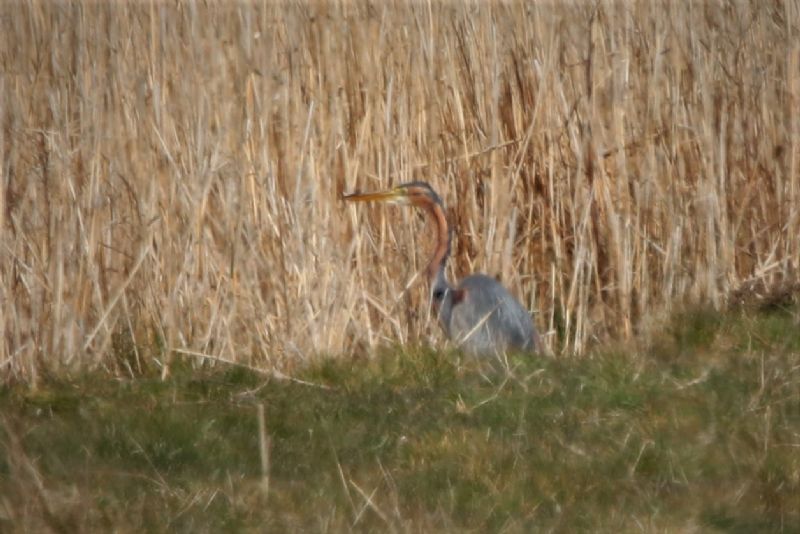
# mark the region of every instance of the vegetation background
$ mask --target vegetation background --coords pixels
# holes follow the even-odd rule
[[[439,330],[425,312],[427,291],[417,275],[427,259],[425,224],[418,213],[394,208],[348,208],[338,198],[343,191],[376,188],[414,179],[429,180],[445,199],[457,236],[451,270],[456,277],[478,270],[498,277],[531,309],[548,345],[558,353],[579,354],[596,341],[633,336],[676,303],[699,302],[722,307],[737,289],[757,290],[795,281],[800,255],[800,49],[798,2],[732,2],[410,3],[146,3],[21,1],[4,4],[0,21],[2,210],[0,370],[6,379],[34,380],[42,372],[100,366],[128,373],[149,365],[168,366],[177,349],[267,368],[283,368],[322,353],[346,356],[386,343],[441,344]],[[114,344],[134,347],[133,361],[114,361]]]
[[[0,531],[467,531],[800,531],[800,306],[800,3],[796,0],[705,2],[122,2],[17,0],[0,4]],[[432,244],[422,213],[391,207],[344,206],[341,192],[382,188],[414,179],[427,180],[442,194],[455,230],[451,277],[482,271],[499,278],[529,308],[554,357],[513,354],[494,367],[452,352],[427,311],[427,287],[419,275]]]

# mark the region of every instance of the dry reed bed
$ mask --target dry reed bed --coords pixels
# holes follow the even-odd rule
[[[498,276],[532,311],[549,344],[561,352],[582,352],[593,340],[630,335],[677,300],[720,304],[742,283],[764,288],[794,277],[800,258],[798,158],[800,154],[800,52],[798,2],[673,3],[625,2],[560,5],[414,3],[404,8],[373,3],[284,4],[62,3],[29,1],[3,4],[0,34],[2,61],[0,330],[0,371],[6,379],[36,380],[40,373],[100,365],[116,371],[166,365],[176,349],[273,369],[296,363],[316,353],[350,354],[386,341],[441,343],[441,335],[425,313],[426,287],[417,276],[431,244],[420,215],[399,208],[346,207],[337,199],[342,190],[375,188],[413,179],[427,179],[443,194],[458,232],[452,271],[457,277],[477,269]]]

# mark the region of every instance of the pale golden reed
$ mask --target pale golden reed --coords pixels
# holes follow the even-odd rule
[[[305,4],[61,2],[6,2],[0,9],[2,63],[0,248],[0,372],[4,378],[34,381],[40,373],[98,366],[133,374],[143,367],[168,369],[170,358],[188,352],[271,370],[300,362],[319,352],[345,356],[382,343],[443,343],[436,324],[424,314],[427,292],[417,275],[427,258],[422,220],[403,210],[352,209],[337,200],[343,190],[376,188],[413,179],[428,179],[443,196],[457,231],[452,266],[455,276],[480,270],[499,277],[531,311],[546,343],[557,352],[580,353],[592,341],[631,335],[675,302],[706,302],[719,307],[742,282],[766,287],[794,276],[800,257],[800,51],[798,2],[672,3],[591,2],[559,5],[416,3],[404,8],[363,2]]]

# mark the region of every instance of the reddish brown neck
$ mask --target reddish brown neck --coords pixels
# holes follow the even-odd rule
[[[444,266],[450,254],[450,235],[449,228],[443,207],[438,203],[424,204],[424,207],[433,220],[435,226],[437,243],[430,261],[426,270],[429,281],[433,284],[437,277],[440,271],[444,271]]]

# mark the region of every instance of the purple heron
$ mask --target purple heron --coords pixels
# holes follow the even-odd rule
[[[431,304],[447,336],[466,351],[475,354],[496,354],[505,350],[528,351],[541,350],[540,342],[529,313],[497,280],[484,274],[475,274],[468,276],[455,286],[451,285],[446,278],[445,265],[451,251],[451,232],[441,199],[427,182],[416,181],[397,186],[389,190],[377,192],[344,194],[343,198],[348,201],[366,202],[376,201],[415,206],[424,209],[435,226],[437,243],[426,270],[431,289]]]

